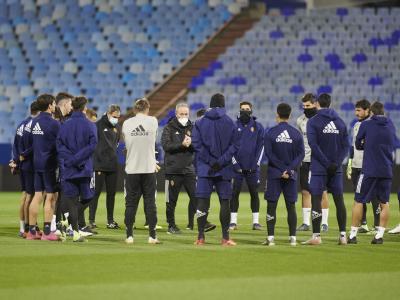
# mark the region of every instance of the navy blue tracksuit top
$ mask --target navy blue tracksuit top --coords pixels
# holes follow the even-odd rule
[[[224,108],[212,108],[207,111],[203,117],[195,122],[192,135],[192,144],[196,153],[196,172],[198,177],[221,177],[224,179],[229,180],[233,178],[232,162],[232,158],[240,147],[238,138],[236,125],[229,116],[227,116]],[[217,163],[223,168],[217,172],[211,172],[211,166],[216,163]]]
[[[281,178],[283,173],[286,171],[290,175],[290,179],[297,180],[297,168],[304,158],[305,154],[303,138],[301,134],[297,129],[285,122],[280,122],[279,124],[266,130],[264,138],[264,145],[265,151],[268,161],[268,168],[267,173],[268,179],[276,179]]]
[[[28,117],[19,124],[16,131],[12,148],[12,158],[15,163],[19,166],[20,164],[19,156],[21,155],[22,151],[21,146],[21,142],[24,132],[25,125],[33,118],[29,117]]]
[[[87,177],[91,177],[93,173],[93,161],[92,157],[97,144],[97,130],[95,124],[88,120],[83,112],[78,111],[74,111],[69,119],[62,124],[57,138],[57,143],[58,157],[60,165],[60,171],[62,180]]]
[[[309,144],[311,148],[311,172],[315,175],[327,175],[327,169],[330,165],[335,164],[338,166],[337,173],[342,172],[342,164],[344,159],[348,153],[350,145],[346,126],[343,121],[333,109],[325,108],[318,110],[317,114],[308,121],[307,126],[307,136]]]
[[[364,154],[362,168],[362,173],[367,177],[392,178],[393,175],[392,171],[394,160],[394,155],[396,136],[396,131],[393,123],[389,121],[387,117],[383,116],[373,116],[369,119],[361,123],[355,142],[356,149],[360,150],[364,150]]]
[[[31,131],[33,155],[33,164],[35,172],[39,172],[52,171],[57,168],[57,159],[56,140],[60,126],[59,122],[52,118],[51,114],[46,112],[42,112],[33,120],[32,124]]]
[[[238,137],[240,141],[240,146],[237,152],[234,156],[233,163],[234,168],[236,169],[256,171],[259,167],[261,162],[264,151],[264,130],[262,126],[253,116],[247,124],[243,124],[238,118],[236,124],[238,132]]]
[[[32,118],[25,124],[24,129],[22,136],[19,141],[19,149],[20,153],[24,158],[24,159],[20,164],[20,168],[21,170],[33,172],[34,171],[33,166],[33,158],[32,137],[32,124],[34,119]]]

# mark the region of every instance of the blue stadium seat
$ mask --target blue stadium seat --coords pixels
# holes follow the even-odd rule
[[[217,30],[233,15],[228,11],[229,3],[222,3],[216,7],[209,6],[208,1],[195,1],[184,4],[177,0],[147,2],[138,6],[135,1],[110,1],[110,7],[99,1],[43,1],[38,10],[34,2],[28,2],[20,0],[10,0],[10,7],[0,1],[0,33],[4,46],[0,43],[0,89],[17,85],[21,87],[19,96],[13,97],[22,103],[30,104],[34,96],[28,93],[52,92],[60,89],[80,94],[84,89],[89,97],[94,97],[105,106],[117,96],[122,100],[141,96],[181,64],[184,59]],[[222,69],[222,63],[217,61],[201,73],[202,77],[211,77],[216,69]],[[130,72],[130,66],[134,63],[140,63],[146,67],[138,73]],[[166,41],[159,49],[157,44],[161,40]],[[168,41],[176,41],[174,47]],[[17,117],[19,111],[15,109]],[[31,7],[26,9],[25,4]]]
[[[305,90],[303,86],[301,85],[293,85],[290,89],[290,93],[295,94],[304,94],[305,92]]]
[[[332,93],[332,86],[328,85],[322,85],[318,87],[317,92],[318,95],[324,93],[328,93],[328,94]]]
[[[269,33],[269,37],[272,39],[276,40],[284,38],[284,33],[279,29],[272,31]]]
[[[301,62],[304,65],[308,63],[313,61],[313,56],[311,54],[307,53],[302,53],[304,54],[300,54],[297,58],[297,61]]]
[[[366,62],[367,60],[367,56],[363,53],[359,53],[355,54],[352,58],[352,61],[356,63],[359,68],[360,66],[360,64]]]

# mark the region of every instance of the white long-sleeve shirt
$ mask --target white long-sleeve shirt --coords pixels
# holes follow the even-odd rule
[[[354,168],[361,169],[362,167],[364,152],[363,150],[357,150],[355,146],[355,140],[358,133],[361,122],[359,121],[355,123],[353,129],[353,135],[352,144],[354,153],[352,161],[352,167]]]
[[[296,123],[299,130],[303,136],[304,146],[305,151],[305,155],[303,161],[304,162],[311,162],[311,149],[309,145],[307,136],[307,132],[306,127],[307,129],[307,123],[309,119],[303,114],[303,115],[298,118]]]

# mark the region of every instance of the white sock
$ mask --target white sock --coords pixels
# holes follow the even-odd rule
[[[320,237],[320,233],[313,233],[312,238],[315,238]]]
[[[253,224],[259,224],[259,213],[252,213],[253,220]]]
[[[329,209],[322,209],[322,222],[320,223],[328,225],[328,219],[329,213]]]
[[[20,220],[20,232],[24,232],[25,230],[25,222],[22,220]]]
[[[341,231],[340,234],[342,236],[346,237],[346,232],[345,231]]]
[[[274,241],[274,236],[268,236],[268,241]]]
[[[359,227],[351,226],[351,229],[349,237],[351,239],[357,236],[358,231]]]
[[[380,226],[378,227],[377,228],[377,232],[375,236],[375,239],[383,238],[384,232],[385,232],[385,228]]]
[[[237,217],[238,213],[231,213],[231,218],[230,223],[238,224],[237,223]]]
[[[292,241],[292,239],[295,243],[296,241],[296,236],[289,236],[289,240]]]
[[[56,229],[56,215],[53,215],[51,223],[51,227],[50,228],[51,232],[52,232],[56,231],[57,227]]]
[[[303,218],[303,223],[309,226],[310,226],[311,209],[312,208],[302,208]]]

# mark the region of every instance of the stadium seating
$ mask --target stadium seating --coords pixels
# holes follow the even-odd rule
[[[305,9],[271,10],[249,31],[222,55],[218,59],[219,68],[211,74],[197,76],[195,86],[191,85],[192,90],[188,96],[189,103],[194,106],[207,105],[211,94],[220,91],[227,95],[227,112],[234,118],[238,112],[238,100],[247,99],[254,103],[255,114],[266,127],[274,125],[276,104],[282,101],[290,103],[294,107],[293,117],[301,115],[300,97],[305,92],[321,93],[325,92],[333,94],[333,105],[349,125],[354,116],[353,110],[355,101],[364,97],[371,100],[378,99],[385,103],[386,111],[400,131],[400,8],[363,9],[359,8],[340,8],[306,11]]]
[[[67,91],[73,94],[84,94],[91,99],[102,113],[109,103],[120,103],[123,109],[131,105],[132,99],[143,96],[175,68],[234,14],[238,13],[243,6],[248,5],[248,1],[238,0],[86,0],[2,0],[0,4],[0,115],[3,122],[3,127],[0,133],[0,143],[9,143],[12,139],[16,125],[26,116],[29,104],[40,92],[56,93],[60,91]]]

